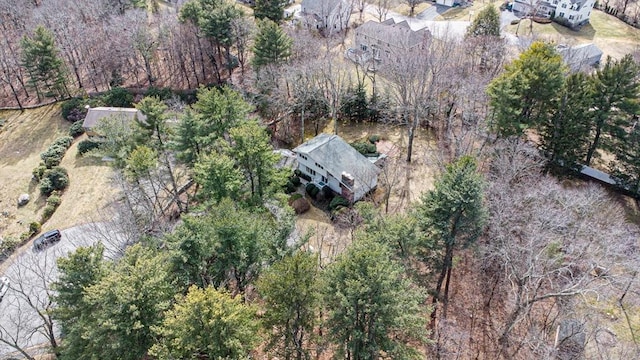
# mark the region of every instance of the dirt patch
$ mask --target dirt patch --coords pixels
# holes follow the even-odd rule
[[[29,222],[39,221],[45,199],[40,196],[37,184],[32,179],[32,171],[41,161],[39,154],[45,150],[56,138],[67,135],[70,123],[61,118],[59,105],[52,105],[37,109],[27,110],[23,113],[15,111],[0,112],[0,117],[6,121],[0,133],[0,233],[2,237],[17,237],[27,229]],[[67,152],[60,165],[68,170],[70,181],[69,187],[62,196],[62,203],[48,222],[43,225],[43,230],[69,227],[99,218],[99,210],[113,199],[115,193],[109,184],[112,169],[106,164],[92,158],[77,158],[77,144],[83,137],[76,141]],[[17,208],[17,197],[23,193],[28,193],[32,200],[25,206]]]

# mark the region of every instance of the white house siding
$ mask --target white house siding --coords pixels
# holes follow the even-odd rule
[[[588,22],[595,0],[585,0],[572,2],[571,0],[550,0],[549,2],[536,0],[515,0],[513,7],[514,12],[518,12],[527,15],[536,12],[538,16],[550,17],[553,13],[556,20],[564,24],[565,22],[572,27],[578,26]]]
[[[331,174],[325,169],[320,168],[316,165],[316,161],[310,157],[306,154],[297,154],[297,159],[299,164],[298,169],[312,178],[312,182],[317,183],[321,182],[323,176],[327,179],[326,184],[335,192],[340,193],[341,190],[339,181]],[[315,175],[309,172],[307,169],[308,168],[315,171]],[[306,159],[302,157],[306,157]]]

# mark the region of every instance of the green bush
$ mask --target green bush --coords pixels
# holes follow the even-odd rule
[[[335,196],[331,201],[329,205],[329,210],[331,211],[336,210],[343,207],[347,207],[350,205],[348,200],[340,196]]]
[[[312,180],[310,176],[304,173],[300,173],[299,177],[306,180],[306,181],[310,181]]]
[[[47,196],[51,194],[55,190],[63,190],[67,187],[69,183],[69,179],[67,171],[61,167],[57,166],[53,168],[48,170],[44,173],[43,177],[40,182],[40,191],[42,195]]]
[[[44,163],[47,168],[51,168],[55,166],[59,165],[67,149],[67,148],[61,145],[52,145],[44,152],[40,154],[40,156]]]
[[[297,187],[298,186],[301,184],[301,181],[299,177],[298,176],[294,176],[290,178],[290,181],[293,185]]]
[[[83,122],[84,121],[80,120],[75,122],[70,126],[69,131],[69,136],[76,138],[83,134],[85,131],[83,127],[82,128]]]
[[[40,232],[41,230],[41,225],[39,222],[35,221],[29,224],[29,230],[30,236],[32,236]]]
[[[291,181],[287,181],[284,186],[284,191],[286,194],[290,194],[296,191],[296,187]]]
[[[308,194],[313,198],[315,199],[318,194],[320,190],[315,184],[311,183],[307,184],[305,189],[306,189],[307,194]]]
[[[37,167],[33,169],[32,174],[34,178],[38,181],[40,181],[42,178],[44,174],[47,169],[46,165],[42,162],[37,166]]]
[[[357,143],[352,143],[351,146],[357,150],[357,151],[366,156],[367,155],[377,155],[377,149],[375,145],[369,142],[355,142]]]
[[[290,195],[289,201],[288,199],[289,204],[293,203],[294,201],[303,197],[303,195],[298,193],[297,193]]]
[[[173,96],[173,92],[171,88],[165,87],[164,88],[150,87],[145,93],[144,97],[156,97],[163,101],[166,100],[171,99]]]
[[[381,139],[380,135],[375,134],[368,136],[368,141],[373,144],[377,143]]]
[[[3,255],[7,256],[14,252],[20,242],[19,240],[13,237],[8,237],[3,239],[0,243],[0,254],[5,254]]]
[[[56,139],[51,146],[61,146],[66,148],[67,149],[69,148],[73,141],[73,137],[71,136],[64,136]]]
[[[106,106],[113,107],[120,107],[127,108],[132,107],[134,97],[128,90],[120,87],[113,88],[102,96],[102,100]]]
[[[85,107],[86,104],[84,100],[80,98],[72,98],[62,104],[61,108],[62,112],[62,117],[66,120],[73,122],[76,122],[80,120],[84,119],[88,110]]]
[[[41,223],[44,223],[51,218],[51,217],[54,213],[56,209],[56,207],[51,205],[48,205],[44,207],[41,219]]]
[[[79,143],[78,144],[78,153],[79,155],[83,155],[90,151],[99,147],[99,143],[95,141],[89,139],[85,140],[84,140]]]
[[[53,194],[56,192],[52,192],[52,194],[47,198],[46,203],[48,206],[52,206],[55,208],[57,208],[61,203],[61,198],[59,195]]]

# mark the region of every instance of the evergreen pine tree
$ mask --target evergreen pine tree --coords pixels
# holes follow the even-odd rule
[[[254,16],[257,20],[261,20],[268,19],[278,24],[282,23],[284,19],[284,9],[288,2],[287,0],[256,0],[254,7]]]
[[[500,16],[496,8],[491,4],[480,11],[467,30],[467,36],[491,36],[500,37]]]
[[[615,156],[615,160],[610,166],[613,170],[612,175],[618,184],[636,195],[640,194],[640,124],[637,120],[632,126],[628,134],[618,140],[613,148]]]
[[[533,127],[536,123],[547,121],[555,109],[564,81],[565,66],[561,57],[550,43],[535,42],[513,62],[506,67],[506,71],[492,81],[487,90],[493,112],[493,129],[500,137],[519,136],[528,128]]]
[[[554,115],[540,122],[536,128],[540,137],[540,147],[549,159],[551,166],[555,166],[577,170],[581,167],[583,159],[586,155],[590,131],[591,106],[593,98],[593,89],[588,76],[582,73],[575,73],[568,77],[564,86],[557,110]]]
[[[639,68],[631,56],[629,55],[618,61],[608,57],[603,67],[599,69],[593,78],[594,96],[592,116],[593,120],[591,140],[585,162],[588,167],[596,155],[596,151],[600,149],[611,150],[611,143],[622,136],[625,128],[630,127],[629,120],[640,111],[640,105],[638,99],[640,95],[638,78]]]
[[[259,31],[254,43],[254,52],[253,65],[258,68],[271,64],[280,64],[287,60],[291,55],[292,39],[286,34],[284,32],[280,26],[271,20],[265,20],[259,23]]]
[[[49,97],[60,98],[68,95],[68,91],[66,87],[66,76],[64,64],[58,54],[55,44],[54,36],[49,30],[42,26],[38,26],[32,36],[25,35],[21,40],[22,54],[22,63],[29,75],[29,84],[35,91],[40,102],[43,97]]]

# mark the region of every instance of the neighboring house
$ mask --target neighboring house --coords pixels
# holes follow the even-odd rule
[[[571,70],[573,72],[584,70],[588,71],[599,66],[603,53],[594,43],[589,43],[571,47],[564,45],[558,45],[557,48],[564,60]]]
[[[95,131],[96,127],[102,119],[109,118],[120,118],[124,122],[130,122],[136,119],[144,121],[146,118],[140,111],[134,108],[97,107],[96,107],[94,108],[89,108],[84,120],[82,126],[88,136],[95,136],[99,135]]]
[[[314,29],[318,31],[323,35],[328,36],[341,31],[347,28],[349,19],[352,11],[351,4],[348,0],[302,0],[300,13],[303,19],[303,24],[310,30]]]
[[[385,63],[389,64],[399,61],[400,57],[405,56],[409,53],[418,49],[432,36],[426,27],[416,31],[411,29],[407,21],[397,23],[391,18],[381,23],[369,20],[355,30],[355,48],[349,49],[346,54],[348,58],[363,65],[369,63],[373,68],[377,68]]]
[[[452,7],[456,4],[458,4],[461,2],[458,0],[436,0],[436,4]]]
[[[515,0],[513,7],[513,11],[521,16],[535,15],[540,17],[551,18],[555,21],[570,28],[578,28],[589,22],[590,14],[596,0],[550,0],[546,1],[538,0]]]
[[[297,147],[293,150],[296,154],[299,170],[311,177],[312,181],[321,189],[326,185],[334,192],[353,203],[361,199],[377,186],[377,179],[380,169],[337,135],[321,134]]]

